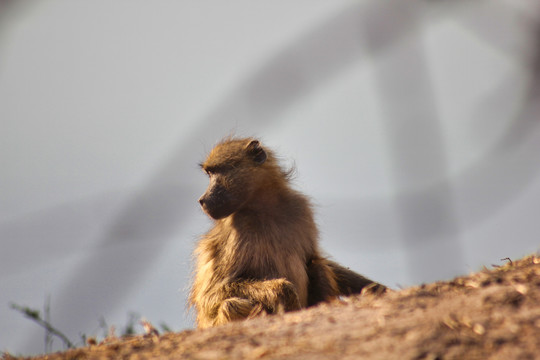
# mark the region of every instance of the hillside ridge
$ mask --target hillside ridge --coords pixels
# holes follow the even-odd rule
[[[540,359],[540,256],[532,255],[516,261],[509,261],[501,266],[458,277],[450,281],[442,281],[390,292],[382,296],[367,294],[342,299],[301,311],[249,320],[202,330],[189,330],[161,335],[141,335],[128,338],[110,339],[103,343],[27,359],[159,359],[364,359]],[[5,353],[4,359],[16,359]]]

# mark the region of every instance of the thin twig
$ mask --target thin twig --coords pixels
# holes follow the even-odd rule
[[[50,331],[46,331],[44,340],[45,342],[45,352],[49,354],[52,350],[52,345],[53,341],[52,334]],[[45,317],[44,321],[48,323],[50,323],[50,297],[49,295],[46,299],[44,307],[44,317]]]
[[[16,304],[12,303],[11,308],[18,311],[44,328],[50,333],[60,338],[68,348],[74,348],[73,344],[63,333],[52,326],[49,322],[42,319],[39,314],[39,311],[31,309],[27,307],[23,307]]]

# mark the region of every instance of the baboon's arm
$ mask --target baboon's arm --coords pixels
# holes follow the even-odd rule
[[[301,307],[297,293],[293,284],[285,279],[277,279],[257,281],[251,280],[243,280],[231,282],[221,286],[205,298],[204,305],[198,308],[198,321],[199,327],[206,327],[224,324],[232,321],[241,320],[257,316],[265,313],[270,314],[295,310],[299,310]]]
[[[258,281],[243,281],[233,282],[225,286],[224,290],[229,297],[236,297],[250,300],[255,305],[260,305],[268,313],[275,313],[281,310],[288,311],[301,309],[301,307],[298,295],[293,284],[285,279],[281,278],[277,279]]]

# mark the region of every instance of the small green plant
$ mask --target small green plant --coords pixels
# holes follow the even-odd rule
[[[50,352],[52,348],[53,336],[60,338],[63,342],[66,348],[74,348],[73,342],[64,334],[59,330],[54,327],[50,322],[50,301],[51,300],[47,299],[44,309],[45,318],[42,318],[39,310],[33,309],[13,303],[11,303],[11,308],[21,313],[26,317],[30,319],[45,329],[45,351]]]
[[[162,332],[166,333],[170,332],[174,332],[173,331],[166,323],[162,322],[161,321],[160,325],[159,325],[162,331]]]
[[[140,322],[141,317],[139,313],[133,312],[129,312],[128,315],[128,319],[126,324],[122,332],[122,336],[127,336],[134,335],[137,333],[135,329],[136,324]]]

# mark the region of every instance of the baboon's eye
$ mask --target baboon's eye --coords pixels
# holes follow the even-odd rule
[[[207,166],[202,163],[199,164],[199,165],[202,170],[209,176],[215,172],[215,171],[214,167],[210,166]]]
[[[228,165],[216,165],[214,166],[209,166],[204,168],[203,170],[209,175],[222,174],[227,172],[231,170],[232,168],[232,166]]]

